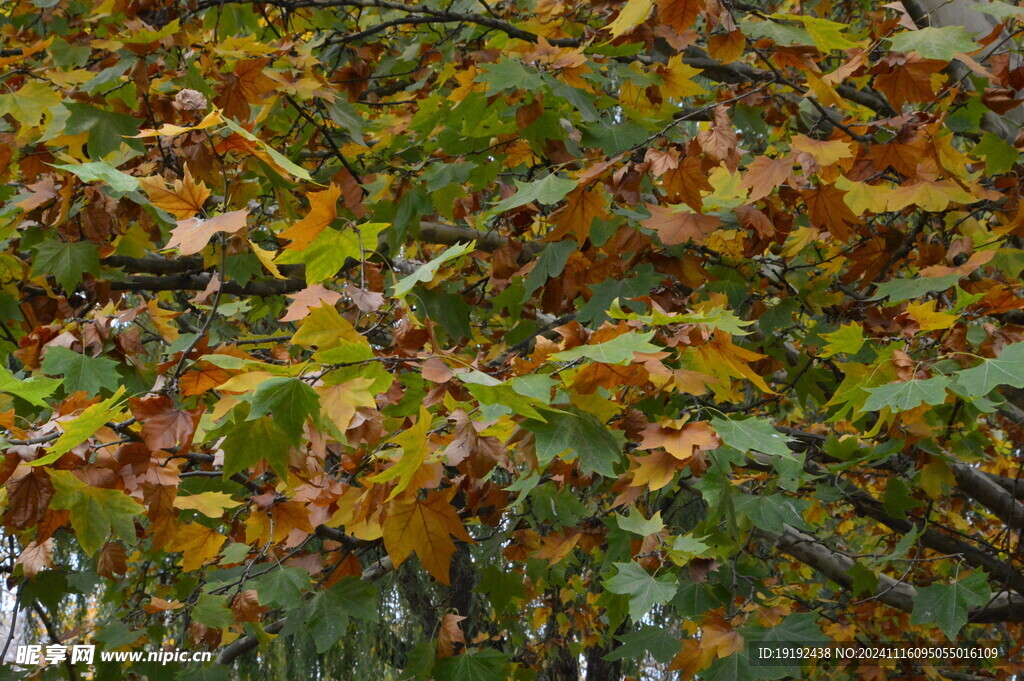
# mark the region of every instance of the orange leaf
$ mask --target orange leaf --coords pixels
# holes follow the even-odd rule
[[[701,11],[705,9],[705,0],[658,0],[658,18],[661,23],[672,27],[675,31],[680,33],[692,27]]]
[[[282,322],[299,321],[309,315],[310,309],[325,304],[333,307],[342,297],[340,293],[328,289],[321,284],[316,284],[307,287],[296,293],[287,295],[293,301],[288,307],[285,315],[278,320]]]
[[[648,204],[648,208],[651,213],[651,217],[641,221],[641,225],[657,232],[662,242],[666,245],[676,245],[692,241],[699,244],[704,242],[707,238],[722,222],[719,218],[694,213],[679,211],[679,206],[656,206]]]
[[[178,248],[181,255],[191,255],[201,252],[216,233],[235,233],[244,228],[246,224],[247,209],[243,209],[216,216],[206,220],[195,218],[179,221],[171,233],[171,237],[165,248]]]
[[[589,237],[592,221],[596,218],[607,218],[607,199],[600,185],[590,189],[582,187],[573,190],[568,196],[566,205],[553,214],[552,218],[557,226],[546,238],[550,241],[557,240],[567,234],[571,233],[575,236],[578,243],[582,244]]]
[[[383,525],[383,535],[385,547],[396,567],[406,560],[411,553],[415,552],[425,569],[442,584],[449,585],[449,564],[456,548],[451,536],[469,543],[474,543],[450,501],[456,490],[451,488],[443,491],[437,490],[430,491],[425,500],[403,496],[390,502]]]
[[[438,641],[438,659],[454,656],[460,643],[463,648],[466,644],[465,638],[459,623],[466,618],[452,613],[449,613],[444,615],[439,628]]]
[[[214,530],[198,523],[190,523],[181,525],[177,534],[168,549],[172,551],[179,551],[183,552],[182,561],[182,567],[186,572],[196,570],[213,560],[226,540],[225,536]]]
[[[689,460],[697,449],[712,449],[720,445],[720,440],[708,421],[699,421],[686,424],[678,429],[660,426],[656,424],[649,424],[642,433],[642,443],[637,449],[648,450],[663,448],[675,457],[683,461]]]
[[[190,445],[203,410],[199,408],[186,411],[175,409],[173,399],[164,395],[151,395],[140,398],[130,398],[129,403],[133,415],[142,425],[142,437],[149,450],[174,450],[179,448],[185,451]]]
[[[140,184],[152,203],[159,208],[173,215],[180,220],[186,220],[193,217],[202,210],[204,203],[212,193],[202,181],[196,182],[193,177],[186,163],[184,169],[184,178],[180,180],[175,180],[172,188],[168,189],[166,184],[162,178],[154,176],[139,179]]]
[[[776,188],[785,182],[792,169],[792,162],[786,157],[775,159],[764,156],[759,156],[750,164],[744,173],[741,187],[751,189],[749,200],[753,202],[769,195]]]
[[[283,232],[279,236],[292,242],[285,248],[293,250],[304,250],[337,216],[337,203],[342,194],[342,190],[338,185],[332,184],[329,188],[323,191],[305,193],[310,205],[310,211],[307,216]]]

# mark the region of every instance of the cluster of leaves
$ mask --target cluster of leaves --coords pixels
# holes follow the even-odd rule
[[[1024,77],[1018,58],[1024,11],[997,0],[963,8],[992,24],[988,34],[933,24],[918,2],[749,5],[718,0],[454,0],[13,0],[0,4],[0,344],[0,421],[5,437],[0,515],[18,605],[57,639],[133,651],[173,645],[217,649],[219,665],[197,670],[131,662],[97,677],[274,678],[302,650],[307,678],[602,679],[679,674],[703,679],[886,678],[890,669],[852,664],[754,666],[748,652],[757,641],[836,642],[966,639],[999,642],[998,678],[1019,673],[1024,607],[1022,424],[1024,420],[1024,215],[1013,114]],[[73,665],[2,669],[12,678],[76,676]],[[912,660],[889,664],[911,679],[939,672]]]

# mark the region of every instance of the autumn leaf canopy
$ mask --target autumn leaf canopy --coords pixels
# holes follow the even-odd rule
[[[790,2],[706,0],[11,0],[0,4],[0,366],[2,602],[41,643],[92,643],[105,650],[209,649],[216,662],[190,666],[127,662],[94,678],[523,680],[959,678],[942,662],[754,664],[752,649],[762,643],[996,642],[999,658],[976,662],[972,680],[1020,674],[1024,596],[1024,289],[1024,204],[1021,200],[1022,9],[1006,2]],[[80,678],[71,663],[0,668],[0,678]]]

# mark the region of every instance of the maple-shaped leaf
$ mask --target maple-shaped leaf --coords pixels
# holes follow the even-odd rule
[[[54,493],[54,488],[44,468],[32,467],[20,462],[5,483],[5,488],[7,495],[7,507],[3,516],[4,525],[15,530],[22,530],[39,522],[43,517]]]
[[[888,38],[894,50],[901,52],[914,52],[927,59],[950,61],[959,53],[969,53],[977,50],[979,46],[964,26],[930,26],[916,30],[898,33]]]
[[[949,379],[944,376],[936,376],[928,379],[913,379],[906,381],[892,383],[878,387],[866,388],[869,396],[863,407],[863,411],[874,411],[884,408],[889,408],[895,411],[904,411],[916,408],[922,404],[935,405],[944,403],[947,397],[946,390],[951,387]]]
[[[209,188],[201,181],[195,181],[187,164],[185,164],[183,180],[175,180],[172,187],[168,188],[163,179],[159,177],[152,177],[140,178],[138,182],[154,205],[181,220],[192,218],[203,209],[204,204],[211,194]]]
[[[686,211],[680,206],[658,206],[647,204],[652,216],[639,223],[645,227],[655,230],[663,243],[668,246],[686,243],[691,241],[698,244],[703,244],[706,240],[723,222],[719,218]]]
[[[171,232],[171,236],[165,248],[178,248],[181,255],[191,255],[201,252],[215,234],[220,233],[234,234],[246,227],[247,208],[216,216],[206,220],[195,218],[179,221],[176,226]]]
[[[918,587],[911,618],[913,624],[937,624],[950,641],[954,641],[962,628],[968,622],[968,608],[982,606],[990,599],[991,589],[983,571],[975,571],[968,576],[948,584],[932,584],[928,586]]]
[[[44,398],[49,397],[61,384],[61,380],[38,377],[18,379],[5,367],[0,366],[0,392],[5,392],[16,396],[36,406],[45,407],[47,403]],[[51,364],[49,373],[59,375],[63,373]]]
[[[654,0],[628,0],[622,8],[616,18],[605,27],[614,39],[632,30],[645,21],[650,14],[654,4]]]
[[[632,478],[629,484],[635,487],[648,487],[651,491],[655,491],[668,485],[674,477],[687,464],[667,452],[657,451],[649,455],[632,457],[635,465],[629,470]]]
[[[361,312],[366,313],[374,312],[380,309],[384,305],[385,299],[383,294],[378,292],[370,291],[360,288],[348,282],[344,288],[344,292],[348,296]]]
[[[424,568],[442,584],[449,585],[449,566],[456,547],[451,536],[468,543],[474,543],[451,503],[455,488],[444,490],[431,490],[423,500],[405,495],[389,502],[383,526],[383,535],[385,547],[396,567],[405,561],[411,553],[415,552]]]
[[[182,568],[187,572],[199,569],[204,565],[212,561],[217,556],[227,537],[213,529],[199,523],[194,522],[182,524],[175,538],[166,549],[170,551],[182,551]]]
[[[374,408],[376,404],[373,393],[369,390],[375,381],[371,378],[361,377],[342,382],[337,384],[318,386],[313,388],[319,396],[323,415],[342,433],[348,428],[358,408]]]
[[[73,293],[80,282],[82,282],[84,273],[95,275],[100,271],[99,253],[95,244],[83,241],[72,242],[47,239],[36,243],[32,269],[33,274],[37,276],[52,275],[68,296]]]
[[[581,245],[589,236],[593,220],[607,218],[607,198],[600,185],[592,188],[579,187],[570,193],[567,200],[567,204],[554,213],[551,217],[557,227],[547,236],[547,240],[554,241],[568,234],[572,234]]]
[[[724,444],[744,452],[753,450],[788,458],[793,458],[794,454],[788,446],[789,438],[776,430],[768,420],[757,417],[752,417],[744,419],[730,419],[716,417],[712,419],[711,424]]]
[[[770,158],[766,156],[758,156],[750,164],[744,172],[741,187],[750,189],[749,201],[753,202],[771,194],[775,189],[784,183],[792,171],[792,162],[788,157],[776,158]]]
[[[1024,342],[1017,342],[1004,347],[997,358],[984,359],[981,363],[974,367],[956,372],[954,390],[967,396],[978,397],[986,395],[999,385],[1008,385],[1014,388],[1024,388]]]
[[[706,8],[706,0],[658,0],[658,20],[663,24],[670,26],[678,33],[682,33],[692,27],[699,15]]]
[[[674,578],[670,575],[654,578],[636,562],[618,563],[614,564],[618,571],[616,575],[604,580],[604,586],[612,593],[629,596],[629,611],[634,621],[638,622],[651,610],[654,605],[667,603],[676,593],[677,585]]]
[[[337,203],[342,194],[340,186],[333,184],[324,191],[305,193],[310,205],[310,210],[306,217],[279,234],[281,238],[291,240],[286,249],[293,250],[303,250],[325,229],[332,223],[337,216]]]
[[[332,307],[343,297],[340,293],[328,289],[321,284],[314,284],[294,294],[287,295],[293,302],[287,307],[286,314],[278,320],[282,322],[297,321],[305,318],[309,313],[311,308],[325,304]]]
[[[466,643],[464,634],[459,623],[467,618],[453,613],[447,613],[443,617],[439,627],[437,649],[437,658],[441,659],[453,656],[460,650],[465,647]]]
[[[707,450],[717,448],[721,441],[709,422],[703,421],[697,421],[682,425],[680,428],[665,427],[657,424],[649,424],[641,434],[642,442],[637,448],[644,450],[663,448],[675,457],[683,461],[688,461],[697,450]]]
[[[271,414],[275,423],[283,433],[294,439],[300,435],[306,418],[318,416],[320,411],[319,395],[304,380],[288,377],[275,377],[261,383],[254,393],[249,414],[247,420],[253,420]]]
[[[292,344],[308,347],[314,346],[322,350],[332,348],[344,342],[351,342],[367,346],[366,340],[354,328],[351,323],[341,316],[332,305],[322,303],[310,309],[299,329],[292,338]]]
[[[418,418],[415,425],[403,431],[391,440],[401,447],[401,454],[399,460],[381,473],[367,478],[368,481],[379,484],[391,481],[397,478],[398,481],[388,498],[390,500],[409,487],[415,475],[427,457],[427,438],[430,427],[431,417],[425,406],[421,405]]]
[[[289,618],[281,635],[292,635],[300,631],[311,639],[318,653],[322,654],[334,646],[348,630],[352,619],[373,622],[378,620],[377,593],[373,584],[351,577],[345,577],[329,588],[320,590]]]
[[[852,236],[852,230],[861,223],[860,219],[852,212],[844,200],[845,192],[830,184],[823,184],[816,188],[799,192],[807,205],[808,215],[813,226],[827,229],[841,241],[847,242]]]
[[[50,470],[49,475],[56,491],[51,502],[51,508],[69,511],[71,523],[83,551],[90,557],[105,543],[112,532],[125,541],[135,542],[135,518],[142,516],[145,509],[122,490],[98,488],[81,481],[68,470]]]
[[[52,537],[40,543],[32,541],[24,548],[14,563],[14,567],[21,566],[24,576],[30,579],[34,579],[41,569],[53,567],[52,556],[53,558],[54,543]]]
[[[147,447],[154,451],[163,449],[174,450],[178,448],[185,450],[190,446],[203,409],[180,410],[175,408],[174,401],[166,395],[151,395],[146,397],[129,399],[129,405],[133,415],[142,425],[142,435]]]
[[[292,445],[292,438],[278,427],[270,416],[248,421],[237,409],[218,430],[226,434],[221,446],[224,452],[223,477],[228,479],[232,474],[254,466],[262,460],[266,461],[279,477],[285,479],[287,475],[290,449]]]

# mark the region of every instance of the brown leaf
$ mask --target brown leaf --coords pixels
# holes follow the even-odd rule
[[[676,32],[682,32],[692,27],[701,11],[705,9],[705,0],[658,0],[658,18],[660,22],[672,27]]]
[[[701,245],[723,222],[716,217],[687,212],[677,212],[678,206],[656,206],[648,204],[648,208],[651,213],[651,217],[639,223],[647,228],[655,230],[663,243],[670,246],[685,243],[691,241]]]
[[[384,305],[385,299],[382,293],[365,290],[349,283],[345,285],[344,292],[353,302],[362,313],[369,313],[377,311]]]
[[[179,221],[171,233],[171,237],[165,248],[178,248],[181,255],[191,255],[201,252],[216,233],[225,233],[234,234],[246,226],[247,209],[243,209],[216,216],[206,220],[195,218]]]
[[[709,422],[703,421],[686,423],[681,428],[665,427],[652,423],[645,428],[642,434],[642,442],[637,449],[648,450],[663,448],[675,457],[683,461],[688,461],[699,450],[713,449],[719,446],[721,441]]]
[[[268,608],[259,604],[257,591],[252,589],[248,589],[239,593],[232,599],[231,608],[235,621],[240,623],[247,622],[259,622],[263,614],[268,611]]]
[[[459,623],[467,618],[450,613],[444,615],[440,624],[438,636],[438,652],[437,657],[441,659],[453,656],[467,645]]]
[[[32,467],[20,463],[6,483],[7,495],[7,508],[4,518],[5,526],[15,530],[25,530],[40,521],[54,493],[54,488],[44,468]]]
[[[52,539],[48,539],[40,544],[33,541],[24,549],[15,562],[15,566],[21,565],[23,569],[24,575],[30,579],[34,578],[43,567],[53,567],[52,558],[54,546]]]
[[[142,425],[142,437],[147,447],[152,451],[163,450],[187,450],[191,444],[200,418],[204,410],[200,407],[189,410],[175,409],[174,400],[165,395],[151,395],[139,398],[130,398],[129,403],[133,415]]]
[[[100,575],[109,579],[115,579],[117,576],[126,574],[127,570],[127,553],[125,548],[120,543],[114,542],[107,542],[102,548],[98,560],[98,565],[97,570]]]
[[[607,217],[607,206],[608,200],[599,185],[592,188],[579,187],[575,189],[568,195],[567,204],[551,215],[557,227],[547,236],[547,240],[552,241],[557,240],[568,234],[574,235],[580,245],[588,238],[593,220]]]
[[[342,297],[340,293],[328,289],[321,284],[314,284],[294,294],[288,294],[287,298],[291,298],[293,302],[289,304],[285,314],[279,321],[283,322],[300,321],[309,315],[310,309],[325,304],[333,307]]]
[[[163,179],[157,176],[140,178],[139,182],[152,204],[173,215],[180,220],[186,220],[193,217],[201,211],[211,192],[202,181],[196,182],[193,177],[187,163],[184,166],[184,176],[182,180],[175,180],[172,188],[169,189]]]
[[[844,200],[846,192],[830,184],[823,184],[816,188],[799,192],[807,205],[808,215],[812,225],[821,228],[826,228],[840,241],[847,242],[852,236],[852,229],[862,222],[853,213]]]
[[[786,157],[775,159],[764,156],[759,156],[750,164],[744,173],[741,187],[751,189],[748,199],[753,202],[769,195],[776,188],[784,183],[792,170],[792,162]]]

